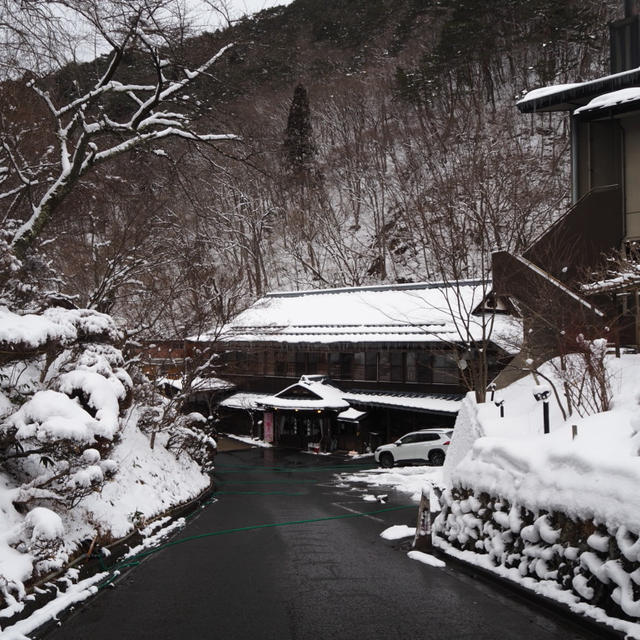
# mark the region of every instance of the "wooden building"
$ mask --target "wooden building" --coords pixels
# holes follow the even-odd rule
[[[612,255],[638,262],[640,242],[640,18],[637,1],[626,0],[624,19],[611,23],[611,74],[592,81],[539,89],[529,92],[517,105],[522,113],[569,112],[571,121],[572,161],[572,207],[538,237],[522,255],[517,256],[501,251],[493,255],[493,281],[495,294],[515,299],[524,316],[525,332],[533,350],[543,359],[561,349],[571,349],[577,334],[607,335],[610,341],[619,345],[637,345],[640,341],[640,278],[611,271]],[[558,343],[558,327],[562,328],[563,344]]]
[[[482,306],[488,283],[469,281],[449,284],[429,283],[273,293],[266,295],[227,326],[213,344],[204,336],[192,342],[188,349],[212,349],[221,354],[221,376],[235,384],[238,392],[223,401],[220,408],[228,429],[263,435],[283,445],[328,449],[359,449],[376,446],[416,428],[452,425],[466,387],[464,383],[464,369],[490,325],[493,331],[486,347],[492,377],[504,366],[514,352],[513,336],[521,331],[507,315],[490,313]]]

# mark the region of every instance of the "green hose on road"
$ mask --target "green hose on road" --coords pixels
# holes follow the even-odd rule
[[[260,524],[222,530],[191,536],[163,544],[149,550],[141,552],[130,558],[125,562],[117,565],[111,569],[111,575],[105,581],[98,585],[99,591],[115,581],[122,569],[139,565],[142,559],[168,548],[189,542],[206,538],[255,530],[288,526],[292,526],[320,522],[368,516],[402,510],[411,509],[416,509],[415,505],[402,506],[390,507],[362,513],[351,513],[325,517],[274,523]]]

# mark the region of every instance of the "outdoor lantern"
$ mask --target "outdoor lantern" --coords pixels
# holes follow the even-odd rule
[[[550,390],[547,386],[543,385],[537,385],[533,390],[533,394],[536,401],[542,401],[543,405],[543,424],[544,434],[548,434],[550,432],[549,425],[549,404]]]

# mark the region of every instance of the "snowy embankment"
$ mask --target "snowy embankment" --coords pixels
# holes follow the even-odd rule
[[[625,355],[618,359],[608,355],[606,362],[612,398],[610,410],[580,417],[575,406],[572,416],[564,416],[554,393],[550,394],[550,434],[543,435],[543,408],[531,392],[541,387],[530,375],[500,392],[495,400],[504,400],[505,418],[500,418],[498,409],[493,402],[478,405],[468,396],[457,421],[454,438],[445,467],[445,481],[449,488],[441,496],[442,511],[434,523],[434,543],[450,554],[484,567],[636,637],[640,635],[640,548],[640,434],[640,391],[636,383],[640,378],[640,355]],[[550,363],[542,368],[543,375],[558,389],[560,402],[564,401],[563,383]]]
[[[0,532],[0,618],[3,628],[10,624],[9,617],[23,610],[29,584],[62,568],[90,547],[105,545],[123,537],[173,507],[194,498],[209,485],[209,478],[186,451],[192,439],[200,443],[204,436],[192,433],[182,422],[176,427],[163,427],[153,418],[163,413],[162,404],[150,405],[147,397],[137,400],[135,384],[124,368],[123,356],[113,345],[119,334],[110,316],[87,310],[50,309],[41,314],[16,314],[0,306]]]

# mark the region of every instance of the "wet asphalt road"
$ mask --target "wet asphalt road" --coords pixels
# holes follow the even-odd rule
[[[113,589],[105,589],[69,617],[61,627],[44,636],[49,640],[244,639],[303,640],[307,639],[356,640],[385,639],[564,640],[597,638],[544,610],[515,598],[498,586],[474,579],[450,564],[446,569],[432,568],[406,558],[406,544],[386,542],[379,537],[380,531],[394,524],[415,525],[416,508],[375,515],[253,530],[192,541],[160,551],[123,576]],[[254,449],[219,454],[216,475],[219,500],[201,511],[174,539],[247,525],[287,522],[378,510],[384,506],[365,502],[351,491],[335,487],[335,460],[296,453]],[[391,495],[387,506],[402,505],[402,499]],[[286,468],[278,472],[268,467]]]

